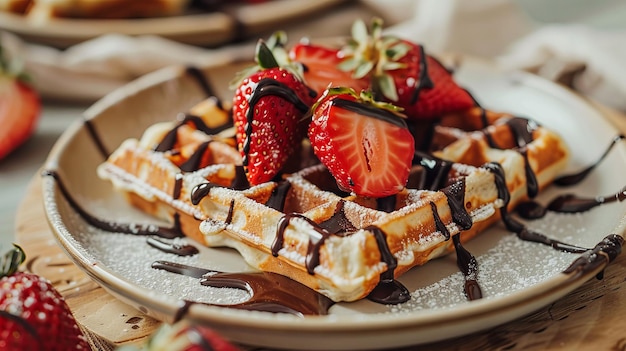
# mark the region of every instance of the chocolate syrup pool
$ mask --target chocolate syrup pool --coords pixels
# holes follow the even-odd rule
[[[227,287],[242,291],[249,295],[246,301],[222,304],[234,308],[251,309],[279,313],[290,313],[295,315],[316,314],[326,314],[333,302],[321,295],[299,284],[281,276],[251,273],[227,273],[202,267],[162,260],[152,262],[153,269],[197,279],[202,286]],[[530,228],[516,219],[505,210],[501,210],[504,226],[516,235],[514,239],[517,243],[526,242],[529,246],[523,250],[542,251],[538,247],[556,250],[568,255],[571,264],[563,271],[568,274],[581,274],[604,267],[620,253],[623,240],[619,235],[609,234],[594,247],[581,247],[552,239]],[[99,218],[85,211],[68,192],[55,170],[47,170],[43,175],[54,177],[63,195],[71,206],[89,225],[110,233],[124,233],[128,236],[148,236],[144,244],[172,256],[172,260],[197,255],[197,250],[192,245],[167,242],[185,235],[181,231],[176,219],[171,226],[140,225]],[[409,290],[392,276],[396,259],[385,254],[384,232],[377,235],[381,253],[390,269],[381,275],[381,284],[371,293],[370,300],[385,304],[401,304],[420,294],[419,290],[410,295]],[[454,236],[453,240],[456,251],[458,269],[463,273],[463,281],[457,289],[468,299],[480,299],[483,295],[481,287],[489,277],[480,280],[481,265],[472,254]],[[465,184],[461,182],[445,191],[456,222],[463,227],[470,227],[462,206],[456,206],[464,200],[459,197]],[[511,120],[510,127],[520,135],[519,151],[523,156],[525,143],[529,142],[532,123],[528,119],[516,118]],[[437,176],[449,165],[440,160],[429,160],[436,165],[432,173],[426,172],[428,188],[436,189],[445,182]],[[320,224],[320,229],[326,235],[343,235],[353,229],[349,224],[343,223],[338,211],[338,224]],[[104,158],[108,155],[97,131],[90,122],[86,121],[85,126]],[[578,174],[567,177],[569,185],[575,184],[592,171],[595,164]],[[210,96],[210,86],[196,70],[189,69],[189,73],[200,81],[201,85]],[[496,175],[496,181],[502,182],[501,176],[502,172],[498,164],[488,164],[483,166]],[[186,116],[181,122],[194,124],[200,131],[204,128],[194,116]],[[166,150],[172,143],[167,136],[157,148],[161,151]],[[315,265],[315,249],[307,262],[310,273]],[[282,200],[280,194],[272,199],[272,207],[279,208]],[[508,195],[503,185],[499,184],[500,196],[506,203]],[[275,289],[275,286],[285,283],[292,287],[285,290]],[[613,202],[623,200],[623,190],[618,192]],[[280,248],[280,229],[277,229],[276,247]],[[382,199],[379,203],[383,211],[388,199]],[[529,181],[529,193],[534,195],[535,190]],[[190,163],[188,171],[193,171],[196,165]],[[205,303],[187,300],[186,306],[195,303]],[[622,140],[621,136],[614,140],[613,145]],[[429,156],[416,154],[417,159]],[[289,217],[297,214],[285,214],[286,221]],[[204,190],[209,191],[213,187],[209,185]],[[529,180],[533,177],[526,169]],[[371,227],[370,231],[377,232],[377,228]],[[258,296],[265,296],[259,303]],[[327,229],[338,226],[334,231]],[[516,254],[525,253],[521,249]],[[185,309],[181,309],[180,314],[184,314]],[[546,258],[553,254],[545,253]],[[243,183],[239,188],[247,186]]]

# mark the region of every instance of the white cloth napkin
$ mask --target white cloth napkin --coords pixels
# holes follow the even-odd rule
[[[580,24],[561,25],[555,24],[539,24],[530,19],[518,2],[507,0],[396,0],[391,2],[384,0],[361,0],[360,4],[381,15],[390,26],[385,31],[425,44],[427,50],[434,53],[451,52],[489,58],[506,69],[523,69],[569,86],[579,92],[614,108],[626,111],[626,26],[618,30],[603,30]],[[237,45],[230,45],[217,49],[205,49],[182,44],[154,36],[133,37],[110,34],[76,45],[64,51],[24,42],[7,33],[0,33],[0,39],[10,53],[26,58],[26,67],[31,73],[38,88],[45,97],[84,100],[94,100],[137,77],[164,66],[175,64],[219,65],[232,60],[251,57],[254,41]],[[340,14],[330,14],[321,22],[319,29],[327,33],[332,28],[345,28],[350,24],[340,23],[348,11]],[[307,28],[296,28],[297,35],[302,35],[304,30],[315,30],[310,21]]]
[[[404,3],[385,13],[393,18],[399,20],[399,24],[386,30],[391,33],[421,42],[432,52],[451,52],[485,57],[493,60],[504,69],[530,71],[546,78],[566,85],[583,95],[594,99],[608,106],[626,112],[626,21],[621,29],[600,29],[583,24],[540,24],[532,20],[520,5],[522,1],[496,0],[469,1],[465,0],[399,0]],[[382,12],[389,8],[385,0],[364,0]]]

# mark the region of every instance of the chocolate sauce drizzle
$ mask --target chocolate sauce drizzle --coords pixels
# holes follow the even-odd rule
[[[612,139],[612,141],[604,152],[596,162],[584,169],[579,172],[569,175],[562,176],[555,179],[554,184],[562,186],[569,186],[577,184],[587,177],[589,173],[595,169],[606,157],[612,149],[617,143],[625,138],[625,136],[621,134]]]
[[[542,234],[529,229],[527,226],[513,218],[508,211],[508,205],[510,201],[510,194],[506,185],[504,171],[501,165],[495,162],[485,164],[482,167],[488,170],[494,175],[499,199],[503,200],[503,204],[500,210],[501,217],[507,229],[512,232],[516,233],[519,238],[523,240],[544,244],[561,251],[573,253],[581,253],[587,251],[587,249],[573,245],[568,244],[549,238]]]
[[[207,97],[215,97],[217,96],[213,87],[209,82],[208,77],[198,68],[194,66],[186,66],[186,73],[195,79],[202,89]],[[218,100],[219,105],[218,106],[222,107],[221,101]]]
[[[410,104],[413,105],[418,101],[422,89],[430,89],[434,88],[434,84],[428,73],[428,68],[427,57],[425,53],[424,45],[419,45],[419,76],[417,84],[413,93],[411,97]]]
[[[200,284],[204,286],[233,288],[247,291],[251,297],[245,301],[240,303],[224,305],[193,302],[185,302],[184,311],[188,310],[190,304],[203,304],[247,310],[253,310],[277,313],[289,313],[297,316],[312,315],[326,315],[334,302],[323,295],[285,276],[270,272],[228,273],[200,268],[167,261],[157,261],[152,264],[152,268],[200,279]]]
[[[318,224],[320,227],[325,230],[332,234],[347,233],[356,231],[358,229],[346,216],[344,209],[345,204],[345,200],[340,200],[337,205],[333,214],[330,218]]]
[[[463,246],[460,241],[460,233],[452,238],[457,257],[457,264],[464,276],[465,280],[464,291],[469,300],[473,300],[482,298],[482,292],[477,280],[477,275],[478,265],[475,257],[468,251]],[[461,230],[467,230],[471,228],[473,224],[471,217],[465,208],[465,178],[462,178],[451,185],[440,189],[446,196],[453,220]],[[428,167],[427,175],[432,172],[435,176],[426,176],[429,180],[430,186],[443,183],[443,179],[447,180],[447,174],[450,169],[447,162],[430,158],[421,160],[433,161],[429,163],[427,162]],[[450,239],[450,233],[440,217],[435,202],[429,202],[436,229],[443,235],[446,241]],[[436,167],[437,163],[442,163]]]
[[[435,203],[431,201],[432,202],[429,202],[434,219],[435,226],[437,231],[439,231],[444,237],[446,241],[450,239],[451,236],[449,231],[446,226],[443,222],[440,217]]]
[[[52,170],[44,170],[41,176],[50,176],[55,180],[59,189],[72,208],[90,225],[108,232],[123,233],[135,235],[155,235],[163,238],[170,239],[185,236],[181,229],[178,215],[174,215],[174,222],[172,227],[165,227],[147,223],[142,224],[138,223],[121,223],[113,221],[106,221],[95,217],[88,213],[76,202],[67,189],[56,171]]]
[[[527,145],[533,141],[533,131],[538,128],[538,124],[534,121],[530,119],[519,117],[510,117],[504,122],[509,128],[515,140],[517,151],[523,156],[524,162],[526,180],[527,194],[528,198],[533,198],[538,194],[539,188],[536,176],[528,161],[527,152]],[[486,129],[483,131],[489,146],[493,148],[500,148],[494,141]],[[484,108],[480,107],[483,115],[486,113]],[[487,122],[486,115],[484,117],[484,122]]]
[[[360,115],[371,117],[397,126],[403,128],[408,128],[406,121],[398,115],[388,110],[377,108],[371,105],[362,103],[356,101],[344,99],[339,97],[331,100],[331,104],[343,109],[357,113]]]
[[[562,272],[566,274],[582,275],[588,272],[594,271],[599,267],[605,267],[617,257],[621,253],[624,240],[622,236],[611,234],[606,237],[592,249],[589,250],[584,253]],[[604,270],[597,274],[597,279],[602,279]]]
[[[209,145],[211,141],[207,141],[200,144],[196,149],[192,155],[182,164],[178,167],[184,172],[192,172],[199,169],[201,166],[203,158],[208,149]]]
[[[453,162],[446,161],[429,154],[418,151],[416,151],[413,161],[413,165],[419,165],[424,169],[424,173],[420,179],[420,183],[417,189],[422,189],[435,191],[443,188],[447,185],[449,173],[453,165]]]
[[[367,297],[370,300],[378,303],[389,304],[398,304],[410,300],[411,296],[407,288],[394,279],[394,272],[397,265],[397,260],[389,248],[386,238],[386,234],[379,228],[375,226],[368,226],[364,229],[372,232],[378,245],[378,249],[381,256],[381,261],[387,265],[387,270],[381,273],[379,282],[375,288],[370,293]]]
[[[232,123],[224,124],[214,128],[208,127],[201,117],[189,114],[179,114],[177,118],[179,122],[176,126],[168,131],[159,144],[155,146],[154,151],[160,152],[171,151],[174,147],[178,139],[178,129],[185,125],[191,124],[195,129],[203,132],[208,135],[213,135],[231,127]]]
[[[267,206],[278,211],[283,212],[288,191],[291,189],[291,184],[288,180],[284,180],[279,182],[272,192],[269,199],[265,204]]]
[[[84,123],[85,127],[91,138],[94,142],[103,159],[107,159],[109,157],[110,153],[106,148],[95,127],[91,120],[87,119],[84,119]]]
[[[471,217],[465,208],[465,178],[461,178],[461,179],[447,187],[440,190],[446,195],[449,208],[450,206],[453,221],[459,226],[461,230],[467,230],[471,228],[473,224],[472,218]]]
[[[195,246],[188,244],[169,243],[159,239],[151,237],[147,238],[147,243],[151,246],[163,252],[167,253],[171,253],[180,256],[192,256],[198,254],[199,250]]]
[[[538,219],[544,217],[548,211],[563,213],[581,213],[603,204],[614,202],[620,202],[626,200],[626,186],[617,192],[606,196],[586,197],[571,193],[560,195],[551,200],[547,206],[543,206],[535,201],[527,201],[520,204],[516,207],[516,211],[522,218],[529,219]]]
[[[173,199],[179,199],[181,194],[183,182],[183,174],[178,172],[175,176],[175,182],[172,197],[173,195]]]
[[[608,203],[622,201],[626,200],[626,186],[614,194],[603,196],[598,196],[591,198],[569,193],[560,195],[551,200],[547,206],[544,206],[535,201],[527,201],[520,204],[516,207],[516,211],[522,218],[531,219],[536,219],[544,217],[548,211],[563,213],[578,213],[587,211],[597,206]],[[598,160],[591,165],[576,173],[562,176],[556,179],[554,183],[560,186],[572,186],[577,184],[584,180],[606,157],[615,145],[620,141],[624,139],[624,135],[617,135],[612,141]]]
[[[476,258],[471,253],[465,249],[461,243],[460,234],[453,236],[453,243],[455,248],[457,259],[457,265],[463,274],[465,279],[464,290],[466,295],[469,300],[474,300],[482,298],[482,291],[477,281],[478,265]]]

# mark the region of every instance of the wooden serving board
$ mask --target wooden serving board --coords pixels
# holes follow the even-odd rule
[[[449,350],[489,350],[493,349],[518,350],[626,350],[626,253],[622,253],[609,267],[602,280],[593,279],[563,298],[530,315],[505,324],[491,330],[449,340],[421,346],[420,349],[444,351]],[[119,301],[95,283],[69,259],[56,242],[44,214],[40,177],[36,175],[29,185],[26,195],[18,209],[16,220],[16,238],[27,254],[26,269],[49,279],[65,298],[89,340],[94,350],[113,350],[116,346],[142,341],[159,326],[160,322]],[[626,116],[597,106],[622,131],[626,132]],[[402,350],[415,350],[414,346]]]

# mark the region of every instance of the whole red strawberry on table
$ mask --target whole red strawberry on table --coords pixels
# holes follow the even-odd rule
[[[256,65],[242,72],[234,82],[233,116],[236,129],[237,143],[249,181],[253,185],[278,179],[289,159],[295,155],[304,137],[302,130],[308,130],[307,136],[317,157],[335,178],[340,189],[358,196],[379,198],[395,194],[406,185],[416,146],[420,128],[436,122],[439,117],[471,108],[476,104],[471,95],[454,81],[452,75],[436,58],[427,54],[423,46],[410,41],[382,34],[382,20],[373,19],[370,33],[362,21],[354,22],[352,37],[344,47],[338,48],[301,41],[289,49],[285,48],[286,36],[281,31],[269,39],[267,44],[260,40],[257,48]]]
[[[18,60],[10,60],[4,54],[1,44],[0,47],[0,160],[4,158],[27,140],[33,133],[37,124],[41,109],[41,105],[40,98],[37,92],[29,82],[27,77],[22,70]]]
[[[37,275],[18,271],[18,267],[25,259],[24,253],[20,247],[16,246],[0,259],[0,350],[13,351],[35,350],[52,351],[91,350],[88,345],[69,308],[63,298],[49,281]]]

